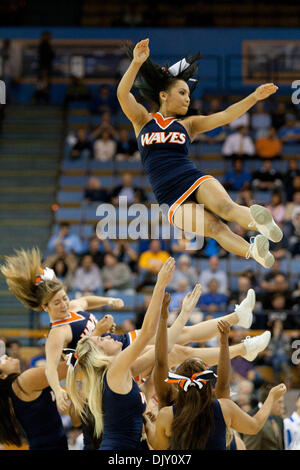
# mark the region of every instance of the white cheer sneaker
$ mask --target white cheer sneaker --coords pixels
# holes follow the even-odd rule
[[[269,242],[267,238],[263,235],[258,235],[255,237],[251,237],[249,250],[246,256],[246,260],[251,257],[254,259],[264,267],[269,269],[274,263],[275,259],[273,255],[269,251]]]
[[[274,242],[279,242],[283,238],[283,234],[281,229],[275,222],[270,211],[266,208],[256,204],[250,206],[250,214],[253,221],[249,224],[249,228],[255,224],[260,233],[265,236],[270,240]]]
[[[247,329],[251,326],[253,319],[253,314],[252,312],[255,306],[256,298],[255,292],[253,289],[249,289],[246,297],[240,304],[235,306],[235,310],[234,311],[238,316],[238,323],[237,325]]]
[[[257,356],[259,352],[263,351],[268,345],[271,338],[271,334],[269,331],[265,331],[264,333],[258,336],[252,337],[246,337],[246,338],[243,342],[244,345],[246,350],[246,354],[241,357],[243,357],[247,360],[249,361],[253,361]]]

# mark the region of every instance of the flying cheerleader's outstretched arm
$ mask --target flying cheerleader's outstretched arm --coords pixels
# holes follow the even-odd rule
[[[150,52],[148,45],[149,43],[149,39],[145,39],[136,44],[133,53],[133,59],[129,67],[119,83],[117,90],[117,96],[122,109],[124,113],[132,123],[134,127],[137,126],[142,126],[149,118],[149,114],[147,110],[144,106],[137,102],[131,91],[135,80],[142,64],[146,61],[149,56]]]
[[[192,116],[188,118],[190,129],[190,134],[192,139],[199,133],[206,132],[229,123],[241,116],[259,101],[267,98],[278,90],[278,87],[272,83],[268,83],[260,86],[252,93],[242,100],[230,106],[223,111],[206,116]]]

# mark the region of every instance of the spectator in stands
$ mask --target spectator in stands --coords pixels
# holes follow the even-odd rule
[[[144,285],[155,285],[157,275],[163,263],[168,259],[170,255],[165,251],[161,250],[161,244],[160,240],[151,240],[149,245],[149,249],[141,254],[138,263],[139,272],[137,282],[137,289],[141,289]]]
[[[84,83],[83,79],[75,76],[70,77],[70,82],[66,90],[64,102],[67,106],[70,101],[89,101],[91,96],[90,90],[89,90],[88,86]]]
[[[113,114],[117,111],[116,92],[108,85],[104,84],[99,87],[98,94],[92,98],[91,105],[91,110],[93,114],[101,114],[106,111]]]
[[[252,182],[252,187],[254,190],[267,191],[274,190],[282,187],[282,181],[283,177],[280,172],[279,172],[273,168],[272,160],[264,160],[260,169],[253,172],[252,177],[253,181]]]
[[[222,147],[222,152],[223,156],[230,158],[247,158],[255,156],[255,147],[254,143],[252,139],[248,134],[248,127],[242,126],[237,128],[236,132],[232,133],[233,134],[228,135]]]
[[[231,365],[234,372],[238,381],[240,381],[239,394],[241,393],[241,382],[250,382],[255,390],[259,388],[264,382],[259,371],[255,367],[253,363],[248,361],[240,355],[238,357],[231,359]],[[239,344],[245,337],[245,330],[241,328],[235,326],[232,330],[232,335],[230,343],[232,345]],[[248,391],[253,391],[251,386]]]
[[[284,430],[285,450],[300,450],[300,393],[297,394],[295,404],[296,410],[289,416],[284,419]]]
[[[181,237],[176,239],[172,240],[171,250],[175,258],[182,254],[193,255],[197,253],[197,241],[192,239],[183,231],[181,233]]]
[[[98,161],[106,161],[113,160],[115,156],[117,146],[115,141],[109,131],[103,130],[101,134],[100,133],[100,138],[98,138],[94,141],[93,148],[94,159]]]
[[[284,404],[283,396],[274,402],[268,419],[262,428],[257,434],[249,435],[244,434],[242,437],[247,450],[284,450],[283,426]],[[252,416],[256,413],[267,398],[270,390],[273,386],[273,384],[267,384],[260,388],[260,401],[257,408],[251,411]]]
[[[198,281],[198,278],[196,270],[191,264],[192,260],[190,256],[184,254],[179,256],[173,276],[171,281],[169,287],[176,291],[179,283],[184,278],[187,282],[187,290],[193,290]]]
[[[174,293],[172,293],[171,300],[169,307],[169,311],[171,312],[177,310],[175,311],[179,311],[181,308],[183,299],[185,297],[189,290],[188,282],[186,278],[181,278],[183,279],[180,279],[177,285],[176,289]]]
[[[300,190],[300,171],[297,159],[292,159],[288,161],[288,169],[286,173],[284,175],[284,186],[287,198],[287,201],[292,201],[293,195],[295,191]]]
[[[199,300],[198,305],[202,311],[212,313],[216,313],[225,312],[227,307],[228,300],[228,296],[224,294],[219,291],[219,283],[217,279],[213,278],[208,283],[208,289],[206,293],[202,295]]]
[[[0,51],[0,59],[2,63],[2,69],[0,74],[0,78],[4,81],[6,88],[6,104],[9,104],[12,100],[12,86],[15,80],[13,71],[14,67],[13,63],[15,58],[13,49],[12,48],[12,44],[10,39],[4,39],[2,43],[2,47]]]
[[[285,206],[283,202],[282,193],[278,191],[274,191],[271,196],[271,200],[269,204],[266,206],[271,213],[276,223],[282,228],[282,226],[285,216]]]
[[[300,140],[300,128],[296,127],[296,117],[292,113],[288,113],[286,116],[286,120],[285,124],[279,131],[279,137],[283,143],[288,144],[295,144],[299,142]]]
[[[238,287],[236,291],[231,291],[229,299],[229,303],[234,307],[237,304],[239,304],[246,298],[248,291],[251,287],[251,282],[248,276],[239,276],[238,281]]]
[[[289,287],[289,284],[284,274],[278,273],[274,276],[273,283],[273,288],[264,294],[263,295],[262,300],[263,308],[266,309],[270,309],[273,293],[280,294],[281,294],[286,298],[287,302],[287,308],[292,307],[291,294]]]
[[[104,266],[104,257],[106,253],[110,253],[111,252],[111,248],[107,239],[99,240],[98,236],[93,236],[89,239],[88,246],[88,250],[81,256],[89,255],[91,256],[94,264],[101,268]]]
[[[52,268],[54,271],[57,278],[63,283],[66,290],[67,292],[70,288],[72,283],[73,277],[73,273],[70,272],[66,263],[63,259],[57,259]]]
[[[252,114],[250,119],[251,127],[255,134],[255,139],[257,139],[261,137],[266,134],[267,129],[270,127],[272,122],[271,118],[271,114],[267,113],[265,110],[265,106],[263,102],[259,101],[255,106]]]
[[[45,71],[41,73],[41,75],[37,77],[36,82],[35,89],[33,95],[33,103],[36,105],[40,104],[44,104],[48,105],[50,101],[50,81],[46,71]]]
[[[241,275],[249,278],[251,286],[251,287],[255,289],[258,286],[257,273],[252,270],[253,269],[247,268],[249,269],[244,270]]]
[[[284,276],[284,274],[280,268],[280,261],[279,259],[275,259],[275,261],[273,265],[264,276],[263,279],[260,284],[260,288],[264,291],[271,292],[275,292],[276,285],[274,283],[274,279],[278,273]]]
[[[287,110],[286,106],[284,102],[277,102],[277,106],[275,110],[271,113],[272,117],[272,125],[277,131],[282,127],[284,126],[286,119]]]
[[[92,131],[91,136],[92,139],[96,139],[101,135],[103,131],[105,131],[109,132],[111,136],[115,139],[119,138],[118,137],[118,134],[111,121],[111,113],[108,111],[106,111],[101,114],[101,123]]]
[[[266,134],[262,136],[257,139],[255,144],[256,148],[256,154],[261,158],[271,158],[269,159],[277,158],[281,158],[282,148],[282,142],[278,137],[275,128],[271,126]]]
[[[51,79],[53,67],[53,62],[55,55],[53,48],[51,44],[52,37],[50,32],[46,31],[41,34],[40,41],[38,45],[38,73],[40,77],[45,75]]]
[[[131,138],[128,129],[122,128],[119,133],[119,136],[117,140],[116,159],[118,161],[128,160],[129,161],[136,160],[140,158],[140,154],[139,153],[136,139]]]
[[[198,140],[203,141],[209,144],[219,143],[224,141],[226,137],[226,133],[224,128],[225,127],[221,126],[214,129],[213,130],[203,133],[202,133],[197,136],[196,136],[195,140]],[[209,103],[209,108],[207,114],[208,115],[216,113],[220,111],[220,103],[219,99],[215,98],[216,99],[212,99]],[[195,114],[199,114],[201,113],[195,112]]]
[[[104,266],[101,272],[103,287],[105,291],[108,295],[118,295],[118,296],[122,293],[126,295],[133,295],[134,291],[132,287],[131,278],[132,280],[132,274],[129,268],[125,263],[119,262],[116,256],[112,253],[107,253],[104,257]]]
[[[249,128],[250,124],[250,116],[249,112],[247,112],[243,114],[243,115],[236,119],[230,122],[229,125],[230,130],[237,130],[242,127],[244,127]]]
[[[264,355],[266,363],[272,366],[274,373],[275,382],[280,384],[281,380],[281,373],[285,374],[284,382],[289,390],[291,383],[291,373],[290,362],[291,342],[290,338],[283,330],[283,324],[281,320],[277,319],[272,323],[271,330],[272,336]]]
[[[291,312],[289,315],[289,310],[291,309],[292,303],[292,299],[288,300],[286,299],[285,295],[279,292],[274,292],[270,298],[270,303],[269,310],[267,317],[267,322],[263,326],[263,328],[270,328],[272,324],[275,320],[279,320],[284,323],[284,328],[290,329],[294,329],[294,316]]]
[[[148,294],[144,295],[144,296],[142,305],[137,308],[136,310],[135,321],[136,329],[140,329],[143,323],[144,317],[147,310],[151,301],[152,297],[152,295],[146,295]]]
[[[92,147],[91,142],[87,134],[87,132],[85,128],[79,128],[77,134],[77,138],[76,142],[73,146],[70,153],[70,158],[71,160],[75,160],[87,158],[92,158],[92,151],[93,151]]]
[[[295,191],[293,195],[293,199],[285,205],[285,213],[284,220],[285,222],[289,222],[291,223],[294,213],[300,209],[300,191]]]
[[[242,189],[236,200],[236,203],[242,205],[249,207],[254,204],[254,201],[251,189]]]
[[[111,200],[112,204],[117,205],[119,204],[119,197],[122,196],[127,198],[127,205],[138,203],[143,203],[147,201],[147,198],[144,190],[141,188],[133,185],[133,179],[131,173],[124,173],[122,176],[122,183],[114,188],[111,193]]]
[[[29,368],[34,367],[45,367],[46,365],[46,356],[45,349],[46,339],[44,338],[40,338],[37,344],[39,348],[39,349],[38,353],[31,358],[29,364]]]
[[[73,289],[80,292],[80,295],[84,293],[95,293],[101,289],[102,289],[102,285],[101,274],[99,267],[94,263],[91,255],[85,255],[81,261],[81,265],[77,268],[72,285]]]
[[[218,282],[218,288],[219,292],[223,294],[227,294],[228,286],[227,274],[224,270],[219,268],[219,260],[217,256],[211,256],[209,259],[209,267],[201,271],[198,282],[201,284],[203,293],[208,293],[208,285],[211,279],[216,279]]]
[[[86,186],[84,190],[84,201],[87,202],[101,202],[105,203],[109,202],[110,198],[109,193],[106,188],[102,188],[101,182],[99,178],[92,176],[88,179]]]
[[[228,190],[238,191],[251,188],[250,187],[252,179],[251,175],[248,171],[244,169],[243,160],[241,159],[235,159],[233,162],[233,168],[226,173],[223,182],[223,186]]]
[[[288,256],[289,254],[289,248],[288,241],[286,237],[283,237],[281,241],[277,243],[270,241],[270,248],[269,248],[273,255],[275,259],[282,259]]]
[[[113,250],[113,254],[117,257],[118,261],[127,264],[132,272],[136,274],[138,269],[137,265],[138,259],[138,255],[137,251],[132,248],[130,244],[127,240],[117,240],[116,243],[115,247]]]
[[[62,243],[65,247],[65,251],[68,253],[75,253],[76,255],[81,254],[82,250],[82,243],[78,235],[71,233],[70,228],[70,223],[62,221],[59,226],[59,231],[50,238],[48,242],[47,248],[50,254],[55,252],[57,244]]]
[[[27,362],[22,358],[21,353],[21,346],[19,341],[17,340],[10,340],[6,345],[6,353],[9,357],[20,360],[20,368],[21,372],[25,371],[27,368]]]
[[[78,260],[76,256],[72,253],[66,251],[64,243],[60,242],[58,242],[55,246],[55,253],[52,253],[54,254],[48,256],[43,262],[43,266],[46,267],[53,268],[57,261],[62,260],[66,265],[70,274],[74,274],[76,269],[78,265]]]
[[[291,235],[288,242],[289,244],[289,249],[291,252],[292,256],[300,255],[300,208],[296,208],[293,213],[292,216],[292,228]]]

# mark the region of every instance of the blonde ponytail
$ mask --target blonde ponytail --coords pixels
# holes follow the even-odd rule
[[[98,349],[90,337],[86,336],[79,341],[76,348],[76,354],[78,358],[78,362],[74,369],[71,365],[67,373],[66,383],[67,391],[76,411],[80,414],[83,419],[87,419],[84,409],[85,402],[79,392],[77,382],[79,374],[81,377],[83,388],[82,392],[95,421],[95,427],[94,432],[96,437],[100,437],[103,430],[102,396],[104,375],[107,371],[111,359]]]
[[[15,255],[5,256],[5,264],[1,266],[1,273],[5,276],[7,284],[10,290],[18,299],[22,304],[29,308],[36,310],[41,310],[41,306],[48,303],[53,296],[60,290],[64,288],[63,284],[58,279],[48,280],[36,285],[36,276],[40,273],[41,263],[41,255],[38,248],[33,248],[27,252],[23,249],[19,250],[15,250],[16,254]]]

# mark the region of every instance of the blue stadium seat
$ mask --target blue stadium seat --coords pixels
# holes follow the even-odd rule
[[[87,180],[87,176],[81,175],[62,175],[59,179],[59,184],[60,188],[73,187],[81,187],[81,188],[85,187]]]
[[[133,170],[137,171],[138,170],[142,172],[143,170],[143,168],[141,163],[139,160],[136,160],[132,161],[116,161],[116,170],[121,172]]]
[[[60,207],[55,213],[55,219],[57,222],[65,220],[81,221],[82,215],[82,213],[81,208],[70,208]]]
[[[58,204],[69,203],[78,203],[82,201],[83,197],[83,191],[77,190],[79,191],[71,191],[59,190],[57,194],[57,202]]]
[[[246,269],[250,269],[255,272],[257,271],[257,267],[258,265],[257,263],[253,258],[245,259],[233,256],[229,256],[229,272],[231,273],[242,272],[246,270]]]
[[[102,161],[92,160],[89,164],[89,168],[92,170],[98,170],[109,171],[113,172],[114,170],[114,161]]]
[[[282,154],[285,155],[298,155],[300,152],[300,144],[283,144],[282,150]]]
[[[71,160],[63,159],[61,167],[62,171],[75,170],[81,170],[85,171],[87,167],[87,164],[86,159]]]
[[[292,275],[295,274],[299,275],[300,273],[300,259],[298,258],[299,259],[295,258],[297,259],[292,259],[290,263],[290,271]]]
[[[253,200],[254,200],[256,204],[267,204],[269,203],[271,198],[271,194],[270,191],[254,191],[253,194]]]

